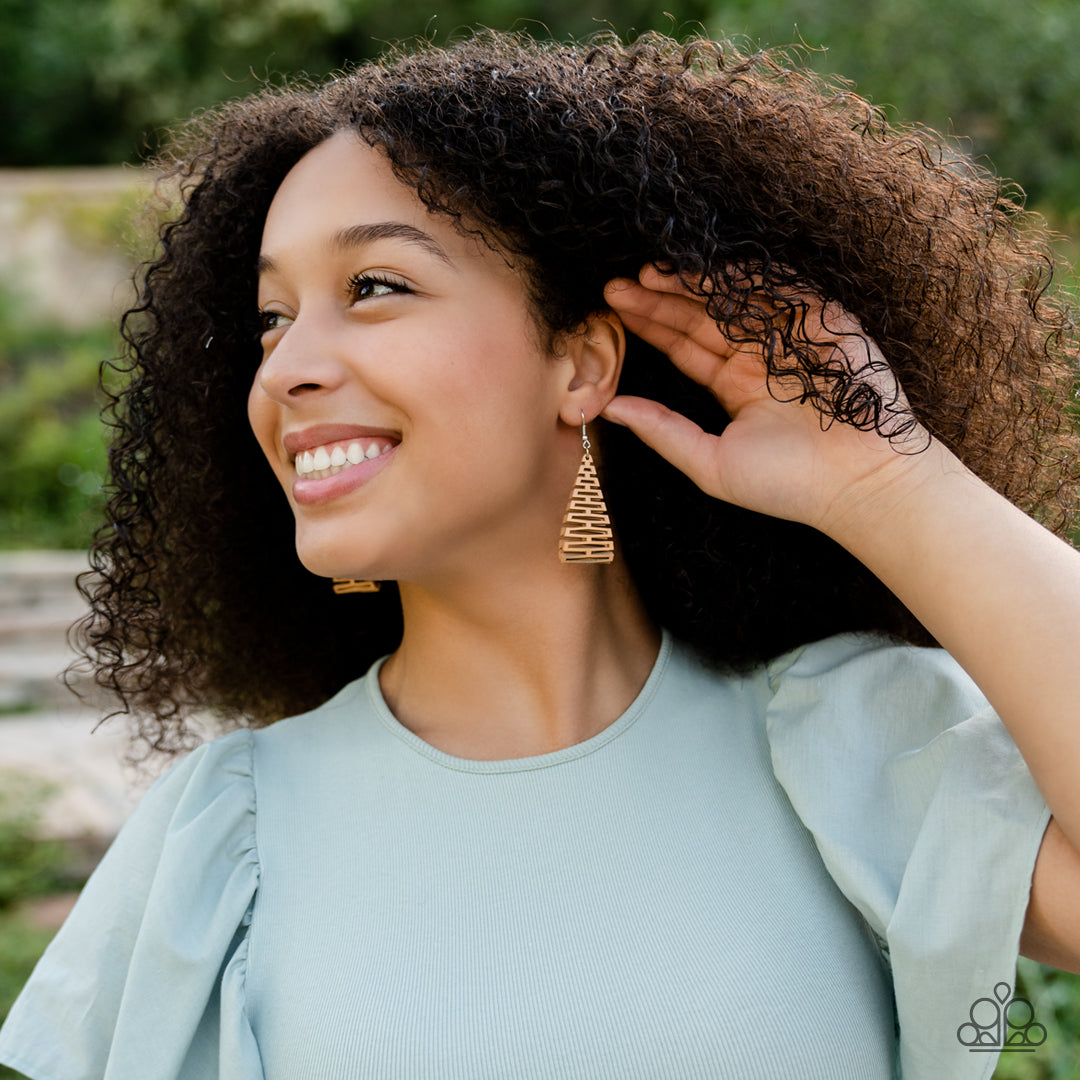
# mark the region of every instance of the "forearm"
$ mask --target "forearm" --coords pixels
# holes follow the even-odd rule
[[[1080,845],[1080,553],[1054,536],[972,475],[950,454],[935,443],[925,454],[914,455],[891,475],[887,469],[859,483],[831,519],[827,531],[873,571],[907,606],[975,680],[1009,728],[1062,830],[1077,850]]]

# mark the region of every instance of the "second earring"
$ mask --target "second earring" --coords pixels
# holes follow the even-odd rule
[[[613,535],[605,501],[601,490],[582,412],[582,435],[583,455],[564,518],[559,543],[559,557],[562,562],[611,563],[614,558]]]

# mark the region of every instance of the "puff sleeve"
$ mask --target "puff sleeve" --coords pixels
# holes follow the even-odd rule
[[[811,833],[831,876],[870,925],[891,965],[900,1031],[899,1056],[903,1080],[982,1078],[991,1075],[997,1054],[974,1051],[958,1037],[976,1000],[993,997],[995,985],[1012,984],[1035,860],[1050,814],[1012,739],[973,682],[943,650],[896,646],[858,635],[840,635],[787,654],[770,667],[772,697],[766,713],[766,728],[774,769],[793,806]]]
[[[0,1060],[38,1080],[214,1080],[255,1080],[263,1075],[242,1000],[248,926],[258,883],[252,736],[242,730],[200,747],[153,784],[85,887],[76,906],[36,968],[0,1033]]]

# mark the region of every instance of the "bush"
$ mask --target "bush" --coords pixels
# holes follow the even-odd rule
[[[31,896],[49,894],[72,886],[67,849],[58,841],[43,840],[36,835],[41,805],[51,792],[50,786],[13,772],[0,773],[0,913],[7,911],[17,901]]]
[[[1018,969],[1017,994],[1028,999],[1033,1006],[1035,1019],[1047,1029],[1047,1037],[1044,1044],[1031,1053],[1003,1053],[992,1080],[1073,1080],[1080,1075],[1080,976],[1058,971],[1021,957]]]
[[[79,886],[83,878],[71,876],[68,850],[58,842],[43,840],[35,835],[42,803],[50,792],[47,786],[16,773],[1,773],[0,778],[0,1023],[5,1017],[53,935],[53,931],[33,925],[15,906],[16,901],[32,896],[70,890]],[[0,1065],[0,1080],[22,1075]]]
[[[8,549],[33,548],[86,548],[97,523],[102,502],[101,489],[106,472],[105,430],[99,419],[98,370],[101,362],[117,351],[113,331],[105,325],[77,332],[20,321],[10,298],[0,298],[0,547]]]

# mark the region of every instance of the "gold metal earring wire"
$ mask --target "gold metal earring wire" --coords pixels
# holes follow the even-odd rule
[[[363,593],[372,593],[380,591],[381,585],[378,581],[344,578],[333,578],[333,593],[338,594]]]
[[[600,486],[594,461],[591,454],[591,444],[587,435],[585,417],[582,411],[582,435],[583,455],[564,518],[559,541],[559,557],[562,562],[611,563],[614,558],[614,541],[606,505]]]

